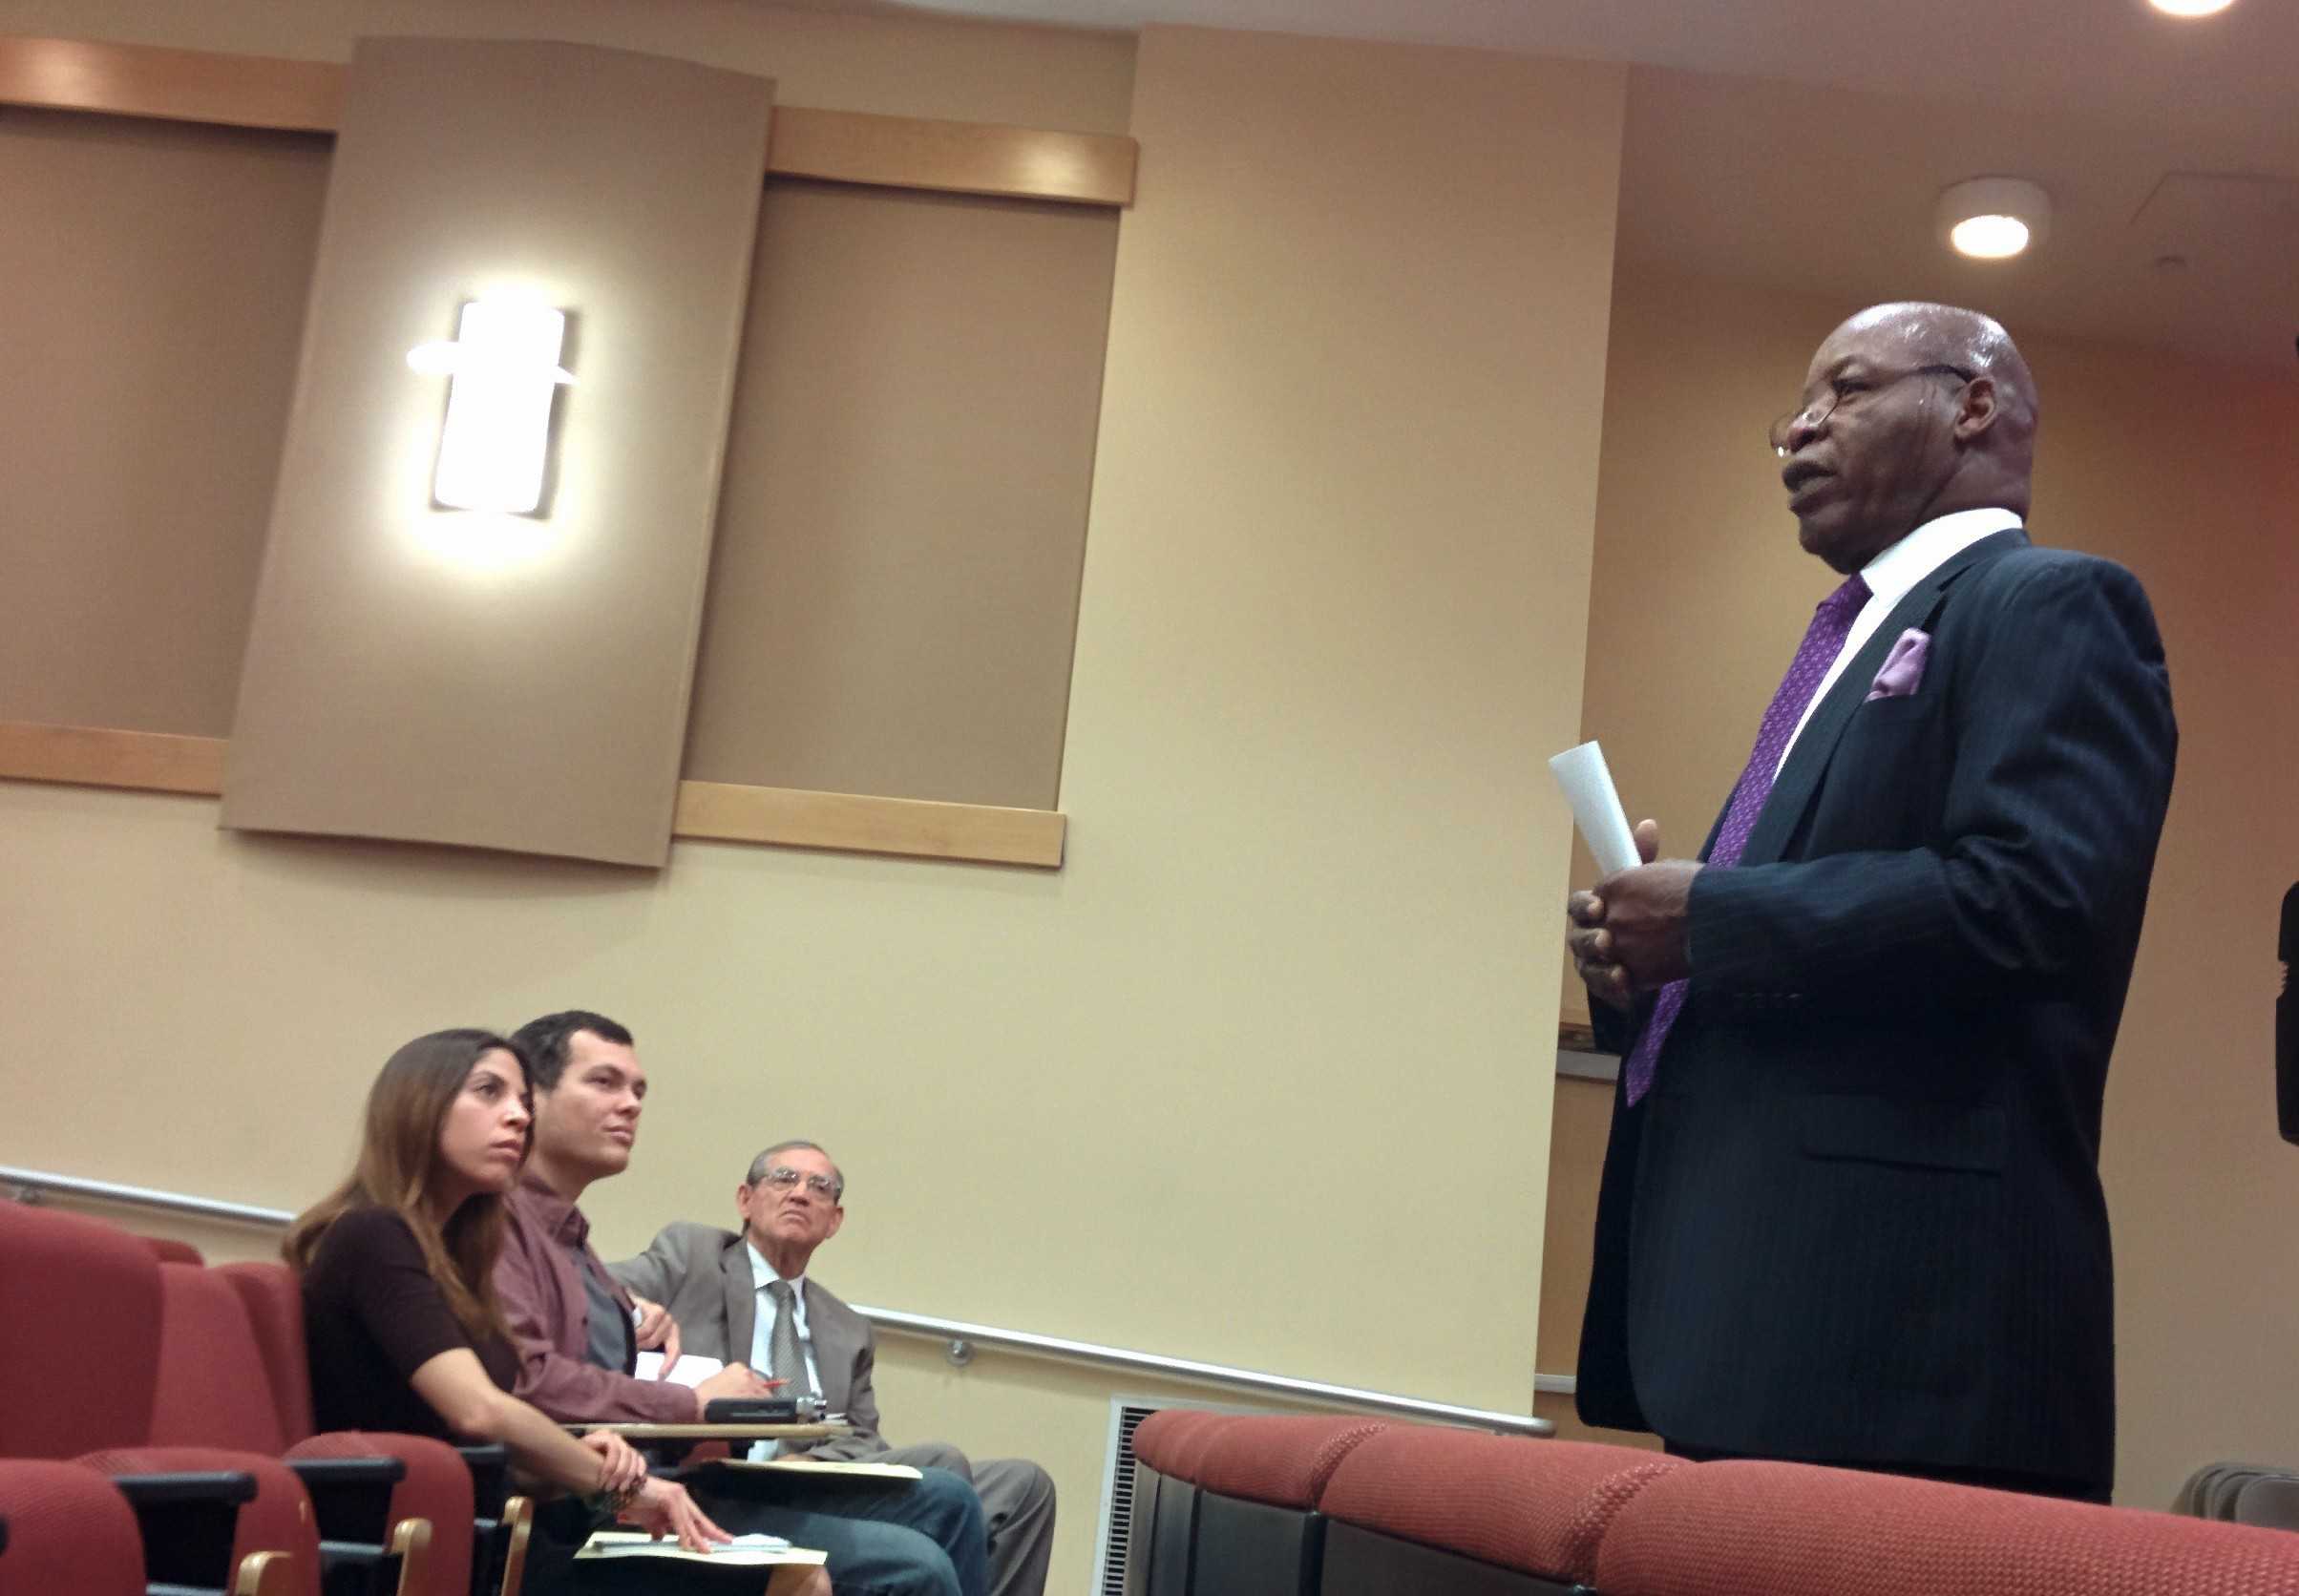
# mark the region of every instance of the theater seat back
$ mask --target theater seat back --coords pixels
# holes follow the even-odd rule
[[[2052,1596],[2299,1596],[2299,1535],[1888,1476],[1783,1463],[1723,1461],[1678,1469],[1654,1480],[1619,1511],[1599,1549],[1595,1585],[1608,1596],[1937,1596],[1943,1592],[2048,1592]]]
[[[171,1238],[148,1237],[141,1238],[159,1261],[200,1265],[204,1263],[204,1257],[198,1248],[191,1244]]]
[[[1192,1550],[1192,1596],[1318,1596],[1327,1525],[1316,1507],[1329,1479],[1354,1449],[1389,1427],[1384,1421],[1350,1417],[1272,1417],[1241,1418],[1211,1435],[1198,1459],[1197,1521]]]
[[[140,1238],[93,1220],[0,1202],[0,1279],[9,1283],[8,1302],[0,1316],[0,1454],[17,1458],[66,1459],[98,1447],[135,1445],[144,1440],[155,1405],[161,1311],[160,1265]]]
[[[1350,1596],[1383,1587],[1442,1588],[1469,1577],[1452,1558],[1510,1571],[1548,1587],[1570,1588],[1593,1583],[1601,1545],[1615,1517],[1654,1483],[1694,1466],[1654,1452],[1586,1442],[1500,1437],[1425,1425],[1399,1425],[1367,1438],[1342,1458],[1318,1497],[1318,1506],[1336,1523],[1329,1535],[1327,1596]],[[1492,1588],[1529,1588],[1497,1582]]]
[[[271,1380],[265,1369],[247,1311],[232,1282],[217,1272],[187,1264],[159,1264],[162,1291],[159,1370],[151,1417],[150,1442],[158,1446],[189,1445],[230,1448],[277,1458],[287,1446]]]
[[[246,1262],[217,1266],[209,1271],[224,1279],[236,1291],[246,1312],[273,1395],[283,1435],[290,1445],[313,1435],[314,1423],[300,1282],[292,1270],[283,1263]]]
[[[143,1596],[146,1587],[143,1552],[137,1520],[125,1498],[95,1470],[55,1461],[0,1460],[0,1516],[7,1523],[7,1547],[0,1555],[0,1593],[69,1593],[73,1596]]]

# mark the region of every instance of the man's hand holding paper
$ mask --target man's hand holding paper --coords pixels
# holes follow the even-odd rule
[[[1648,819],[1636,825],[1634,834],[1637,853],[1644,863],[1605,875],[1592,891],[1573,893],[1568,903],[1569,945],[1578,970],[1594,997],[1625,1009],[1638,994],[1653,991],[1688,974],[1685,934],[1691,882],[1703,867],[1694,860],[1659,860],[1657,822]]]

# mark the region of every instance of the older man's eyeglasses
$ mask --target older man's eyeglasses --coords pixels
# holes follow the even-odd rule
[[[1950,375],[1966,384],[1973,380],[1975,373],[1951,364],[1924,365],[1888,377],[1839,374],[1819,395],[1805,400],[1799,408],[1772,422],[1767,439],[1776,455],[1786,456],[1794,435],[1800,428],[1819,428],[1838,410],[1854,408],[1867,395],[1917,375]]]
[[[778,1166],[770,1168],[757,1184],[787,1193],[792,1190],[803,1181],[809,1191],[835,1205],[841,1194],[840,1185],[830,1177],[816,1173],[805,1173],[786,1166]]]

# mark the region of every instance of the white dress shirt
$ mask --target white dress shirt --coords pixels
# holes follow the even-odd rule
[[[1783,766],[1805,724],[1849,663],[1903,598],[1945,562],[1981,539],[2024,525],[2021,515],[2008,509],[1984,508],[1948,514],[1922,524],[1868,562],[1860,572],[1871,595],[1853,621],[1844,644],[1787,742],[1775,771]]]
[[[749,1366],[762,1378],[772,1377],[771,1347],[779,1311],[767,1287],[782,1278],[752,1244],[746,1243],[754,1284],[755,1316]],[[788,1283],[792,1287],[792,1312],[804,1358],[807,1391],[792,1393],[786,1388],[782,1394],[820,1396],[822,1389],[805,1308],[805,1279],[803,1275]],[[781,1450],[781,1442],[763,1439],[754,1442],[748,1456],[754,1460],[769,1460]]]

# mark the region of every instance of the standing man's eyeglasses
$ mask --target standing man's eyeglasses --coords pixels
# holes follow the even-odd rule
[[[1824,391],[1771,424],[1767,439],[1776,455],[1787,455],[1791,437],[1800,427],[1819,428],[1839,409],[1856,406],[1864,396],[1917,375],[1951,375],[1965,385],[1974,380],[1975,373],[1952,365],[1936,364],[1922,366],[1883,379],[1842,375],[1832,379]]]

